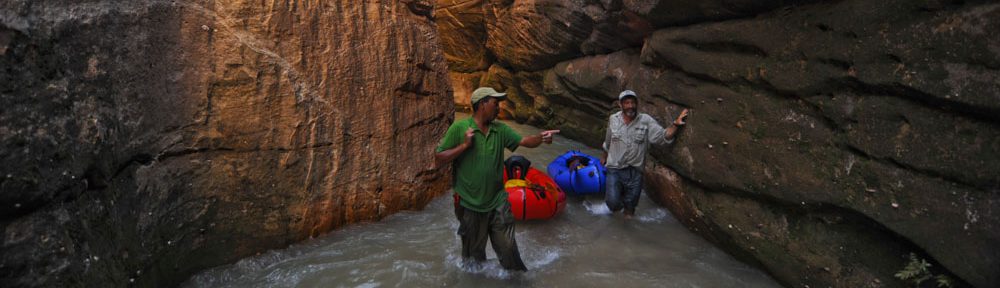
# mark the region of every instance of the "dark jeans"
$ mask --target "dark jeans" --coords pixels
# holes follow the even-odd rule
[[[492,246],[502,266],[508,270],[527,271],[526,267],[521,259],[515,239],[514,226],[514,218],[508,201],[504,204],[489,212],[478,212],[464,208],[458,204],[456,208],[456,215],[460,223],[458,233],[461,237],[462,245],[462,256],[465,261],[471,260],[481,262],[486,260],[485,250],[488,237],[491,242]]]
[[[605,201],[608,208],[613,212],[617,212],[623,208],[629,213],[633,213],[640,197],[642,186],[642,171],[635,167],[627,167],[620,169],[608,168],[606,176],[606,190]]]

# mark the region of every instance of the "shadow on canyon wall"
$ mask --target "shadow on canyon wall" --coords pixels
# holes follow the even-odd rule
[[[990,1],[668,1],[644,0],[575,1],[553,0],[523,1],[454,0],[438,2],[434,13],[450,68],[456,105],[466,105],[470,91],[481,84],[507,91],[510,99],[503,108],[505,117],[545,128],[562,129],[563,134],[598,148],[618,92],[629,88],[639,93],[640,109],[667,124],[683,108],[693,109],[688,124],[673,146],[652,150],[653,161],[646,167],[647,187],[653,198],[670,209],[688,227],[742,259],[762,267],[788,286],[834,287],[907,286],[893,275],[908,263],[910,252],[933,264],[932,274],[951,276],[960,285],[1000,287],[1000,252],[992,248],[1000,244],[1000,87],[1000,4]]]
[[[427,170],[431,160],[430,152],[454,115],[447,69],[427,2],[304,1],[264,3],[249,1],[14,1],[0,3],[0,138],[0,233],[0,281],[6,286],[169,286],[182,281],[194,272],[308,238],[349,223],[376,220],[401,209],[418,209],[446,190],[446,171]]]

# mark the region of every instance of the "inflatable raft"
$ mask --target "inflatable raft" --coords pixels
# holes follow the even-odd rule
[[[553,217],[565,208],[566,195],[548,175],[530,166],[530,161],[521,156],[514,155],[507,159],[504,163],[504,178],[505,188],[508,193],[508,199],[511,204],[511,210],[517,220],[540,219],[548,219]]]
[[[568,194],[575,195],[604,194],[606,189],[606,170],[598,158],[574,150],[570,150],[556,158],[553,162],[548,165],[548,171],[559,187]]]

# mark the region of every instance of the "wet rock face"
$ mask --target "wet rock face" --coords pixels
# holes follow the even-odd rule
[[[0,172],[0,282],[18,286],[148,286],[177,284],[193,272],[265,250],[281,247],[349,223],[378,219],[401,209],[418,209],[446,189],[443,171],[428,171],[433,147],[454,115],[447,66],[438,46],[436,27],[430,19],[433,1],[370,2],[344,1],[301,1],[268,5],[245,1],[6,1],[0,4],[0,98]]]
[[[589,43],[629,43],[623,48],[602,44],[600,49],[571,48],[571,53],[541,53],[559,62],[527,61],[544,67],[522,65],[501,56],[486,70],[464,72],[464,86],[492,85],[512,95],[503,106],[510,118],[555,129],[595,147],[601,143],[607,116],[615,110],[614,99],[622,89],[633,89],[640,95],[640,110],[667,124],[683,107],[692,109],[690,122],[674,145],[653,150],[650,166],[646,168],[647,192],[693,230],[745,260],[760,265],[786,285],[822,287],[901,286],[907,284],[892,276],[904,267],[911,252],[935,264],[932,273],[947,275],[979,288],[999,286],[1000,253],[991,248],[1000,244],[1000,181],[995,177],[1000,174],[1000,80],[1000,5],[986,1],[894,1],[874,3],[867,1],[773,3],[677,4],[664,1],[601,1],[605,17],[592,17],[588,27],[625,27],[607,35],[644,35],[637,41],[593,41]]]

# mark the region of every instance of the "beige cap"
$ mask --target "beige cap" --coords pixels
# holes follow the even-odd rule
[[[487,97],[491,97],[500,98],[500,100],[506,99],[506,93],[501,93],[490,87],[482,87],[475,89],[471,96],[471,104],[474,105],[479,101]]]
[[[619,100],[621,100],[625,98],[626,97],[630,97],[628,96],[635,97],[637,100],[637,96],[635,92],[631,90],[623,90],[619,95]]]

